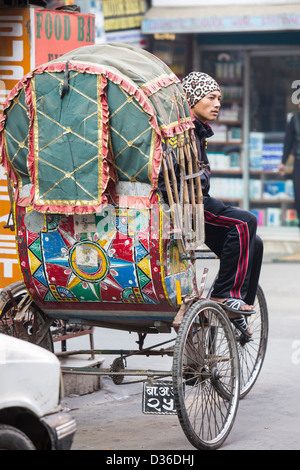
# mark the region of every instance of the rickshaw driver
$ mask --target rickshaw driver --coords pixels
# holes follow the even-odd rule
[[[263,242],[256,234],[257,222],[255,215],[248,211],[226,205],[220,200],[215,199],[209,195],[210,181],[210,170],[209,165],[201,179],[203,194],[206,244],[218,257],[220,261],[219,273],[210,299],[219,302],[227,312],[230,319],[241,332],[246,340],[251,340],[252,333],[248,328],[244,316],[254,313],[253,306],[259,279],[263,254]],[[207,122],[216,122],[221,104],[221,91],[217,82],[207,74],[199,72],[192,72],[183,79],[182,83],[186,96],[195,119],[195,134],[199,161],[209,164],[206,149],[206,139],[214,134]]]

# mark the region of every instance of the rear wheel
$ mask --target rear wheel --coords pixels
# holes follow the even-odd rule
[[[24,293],[13,298],[13,301],[6,296],[2,296],[2,301],[0,317],[0,333],[15,337],[38,345],[52,352],[53,352],[53,345],[50,327],[53,320],[48,320],[42,311],[32,302],[30,300],[28,295]],[[22,311],[21,320],[19,317],[21,310]]]
[[[254,385],[258,377],[263,364],[266,352],[268,337],[268,312],[266,300],[262,288],[258,285],[257,293],[254,305],[254,309],[256,313],[245,319],[253,333],[252,340],[254,340],[244,344],[239,340],[240,334],[236,332],[240,363],[240,377],[241,383],[240,398],[244,398],[250,391]]]
[[[229,434],[234,423],[239,401],[239,361],[237,347],[234,334],[227,316],[216,303],[208,300],[196,302],[186,313],[179,329],[174,349],[173,370],[173,376],[174,398],[178,416],[183,430],[191,444],[198,449],[215,449],[221,446]]]

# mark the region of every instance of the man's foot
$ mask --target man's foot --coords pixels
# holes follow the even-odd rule
[[[254,313],[255,313],[253,305],[249,305],[245,303],[242,299],[228,298],[223,298],[211,297],[211,301],[212,300],[222,305],[222,306],[225,310],[229,312],[229,317],[231,318],[235,318],[238,316],[235,314],[250,315]],[[233,313],[233,315],[230,314]]]

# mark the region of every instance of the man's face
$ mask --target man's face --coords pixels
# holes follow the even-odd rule
[[[218,90],[214,90],[206,95],[199,101],[197,103],[192,109],[193,114],[202,122],[208,122],[206,121],[212,122],[216,120],[221,106],[221,94]]]

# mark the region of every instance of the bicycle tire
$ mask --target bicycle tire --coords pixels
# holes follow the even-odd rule
[[[267,346],[268,338],[269,325],[267,304],[264,293],[260,285],[259,284],[257,291],[256,298],[254,304],[254,309],[256,313],[250,316],[247,320],[249,327],[253,333],[252,337],[253,341],[247,343],[243,346],[237,338],[240,364],[240,375],[241,379],[240,399],[243,399],[251,390],[256,382],[261,370],[265,358]]]
[[[174,399],[178,417],[183,430],[190,443],[197,449],[217,449],[224,443],[232,428],[237,412],[239,400],[239,360],[237,346],[234,334],[227,316],[223,310],[215,302],[208,300],[199,300],[187,310],[178,332],[174,348],[173,369],[173,379]]]

